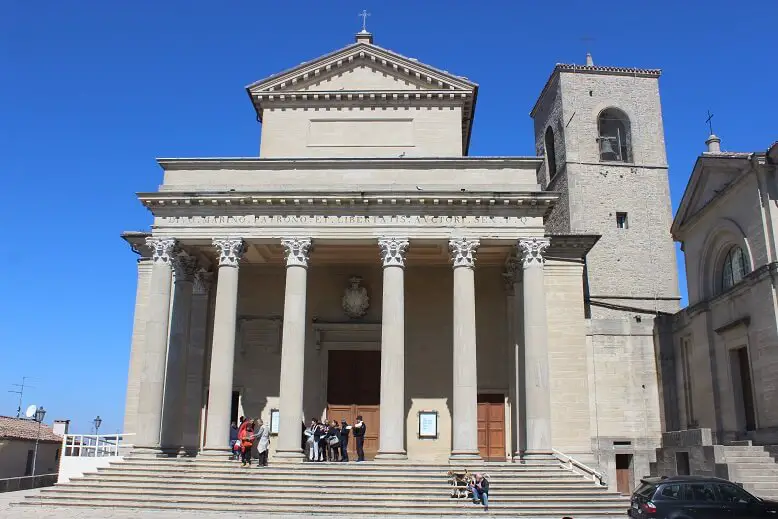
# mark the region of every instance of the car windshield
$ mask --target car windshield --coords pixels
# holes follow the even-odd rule
[[[648,499],[651,499],[656,489],[657,485],[658,484],[646,482],[641,482],[641,485],[635,490],[635,494],[637,494]]]

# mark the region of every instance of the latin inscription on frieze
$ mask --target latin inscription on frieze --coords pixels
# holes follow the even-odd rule
[[[299,215],[231,215],[229,216],[200,216],[162,217],[158,219],[160,225],[171,226],[276,226],[304,225],[323,226],[361,225],[366,226],[382,225],[421,226],[437,225],[448,226],[470,226],[474,225],[505,226],[522,220],[521,218],[492,216],[451,216],[417,215],[361,216]]]

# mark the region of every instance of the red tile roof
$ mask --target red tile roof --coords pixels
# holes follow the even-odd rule
[[[35,441],[37,436],[42,443],[62,443],[62,437],[55,434],[50,426],[43,424],[40,425],[40,436],[38,437],[38,424],[35,420],[0,416],[0,440],[5,439],[30,440]]]

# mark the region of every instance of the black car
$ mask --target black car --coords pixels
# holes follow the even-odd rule
[[[641,484],[632,495],[630,508],[627,515],[634,519],[723,519],[778,518],[778,502],[757,498],[732,482],[720,478],[700,476],[674,476],[665,478],[646,478],[641,480]]]

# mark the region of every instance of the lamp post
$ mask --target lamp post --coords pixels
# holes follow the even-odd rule
[[[95,430],[95,457],[99,456],[100,441],[99,436],[99,429],[101,425],[102,420],[98,414],[94,420],[93,419],[93,423]]]
[[[46,411],[43,407],[38,407],[35,413],[34,419],[38,424],[36,439],[34,450],[33,462],[32,469],[32,473],[33,479],[36,471],[37,453],[40,433],[41,424],[45,417]]]

